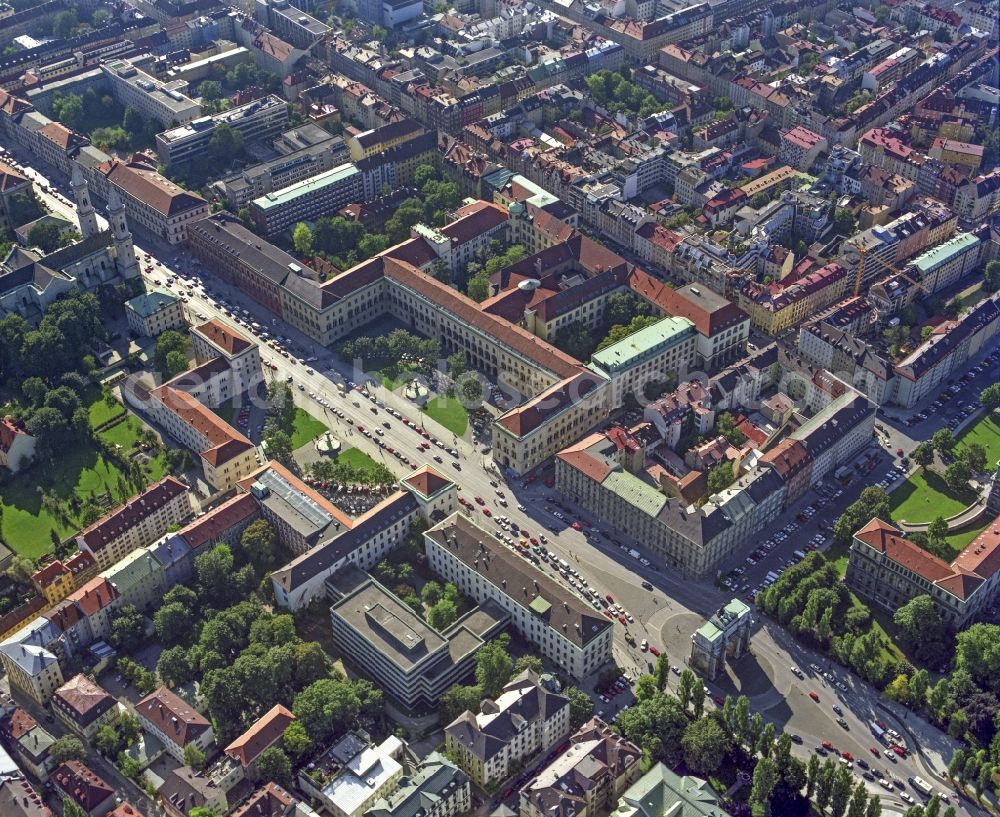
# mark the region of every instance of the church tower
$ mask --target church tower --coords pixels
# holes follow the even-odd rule
[[[108,214],[115,254],[117,271],[126,280],[139,277],[140,271],[133,244],[132,235],[128,229],[125,212],[125,208],[120,195],[113,185],[109,186],[108,204]]]
[[[98,233],[99,229],[96,212],[91,199],[88,184],[79,165],[74,162],[70,186],[73,192],[77,207],[77,214],[81,236],[86,239]]]

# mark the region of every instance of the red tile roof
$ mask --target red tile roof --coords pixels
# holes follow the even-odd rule
[[[280,704],[277,704],[262,716],[245,732],[229,744],[225,749],[225,754],[236,760],[245,768],[254,763],[261,753],[279,740],[290,723],[296,719],[292,712]]]
[[[228,461],[254,447],[251,441],[186,392],[165,385],[157,388],[151,393],[158,399],[172,412],[202,435],[208,442],[208,448],[201,453],[202,458],[211,465],[215,466]]]
[[[218,541],[225,532],[248,519],[259,514],[259,506],[250,494],[241,493],[212,509],[182,529],[178,533],[192,549],[196,549],[210,542]]]
[[[147,205],[164,217],[171,218],[199,208],[204,208],[207,214],[207,202],[199,195],[182,189],[155,171],[136,163],[125,163],[117,159],[113,159],[99,166],[98,170],[106,176],[109,181],[133,198]]]
[[[65,601],[76,603],[84,615],[90,616],[100,611],[119,598],[120,594],[114,585],[105,578],[99,576],[94,578],[78,590],[68,596]]]
[[[29,436],[23,423],[8,416],[0,419],[0,450],[9,451],[15,439],[19,436]]]
[[[976,574],[987,580],[1000,570],[1000,516],[998,516],[957,556],[952,565]]]
[[[423,496],[428,497],[445,487],[452,484],[452,481],[442,476],[429,466],[424,466],[413,474],[405,478],[403,481]]]
[[[4,733],[8,735],[14,741],[18,740],[33,729],[38,726],[37,721],[25,710],[17,706],[10,715],[5,720],[3,725]]]
[[[195,327],[195,331],[203,336],[230,356],[238,354],[251,346],[251,342],[242,335],[216,319],[212,319],[202,325]]]
[[[33,581],[39,588],[45,588],[52,584],[57,578],[67,575],[71,575],[71,571],[59,560],[54,560],[38,570],[31,576]]]
[[[114,795],[114,789],[85,765],[79,761],[71,760],[61,765],[53,772],[52,779],[55,786],[89,814]]]
[[[189,490],[187,486],[172,476],[167,476],[141,493],[132,497],[124,504],[88,527],[79,535],[85,545],[93,552],[98,552],[127,531],[153,515],[178,497]]]
[[[532,399],[502,415],[496,422],[517,437],[522,438],[544,424],[550,416],[559,412],[590,394],[594,389],[605,383],[605,379],[587,369],[583,369],[577,374],[553,386]]]
[[[136,714],[156,727],[170,740],[182,748],[196,739],[211,727],[209,721],[181,698],[163,686],[135,704]]]
[[[960,599],[965,600],[984,582],[982,578],[960,567],[956,567],[922,549],[916,544],[902,536],[900,531],[893,526],[879,519],[875,518],[855,534],[856,538],[884,554],[892,561],[911,571],[925,580],[938,586]]]

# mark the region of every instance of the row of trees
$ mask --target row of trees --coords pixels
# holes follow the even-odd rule
[[[306,466],[308,472],[317,480],[331,484],[385,486],[393,484],[396,478],[388,468],[377,462],[362,468],[337,459],[327,459],[318,461]]]
[[[360,359],[364,367],[368,370],[376,369],[386,364],[396,364],[405,359],[422,359],[432,365],[439,359],[441,352],[440,344],[437,340],[421,338],[403,329],[395,329],[387,335],[381,335],[375,338],[368,336],[360,336],[340,344],[338,351],[339,356],[346,360]]]

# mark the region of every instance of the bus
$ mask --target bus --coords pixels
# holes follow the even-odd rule
[[[925,797],[929,797],[932,795],[933,791],[932,787],[924,780],[918,776],[911,776],[909,779],[911,786]]]

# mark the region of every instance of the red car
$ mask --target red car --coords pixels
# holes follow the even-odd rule
[[[830,741],[822,741],[821,746],[828,751],[836,751]]]
[[[483,512],[487,517],[491,517],[492,515],[491,511],[487,508],[483,508]]]
[[[906,758],[907,754],[905,749],[899,746],[894,744],[892,747],[893,751],[902,758]]]
[[[722,697],[718,695],[712,695],[712,699],[715,704],[720,707],[724,706],[724,701]]]
[[[656,656],[660,656],[660,651],[654,646],[650,646],[649,651],[652,655]]]
[[[618,619],[623,625],[627,625],[627,620],[624,615],[620,614],[618,615]]]
[[[877,747],[873,746],[871,746],[869,750],[875,757],[880,757],[880,753]]]
[[[358,431],[362,433],[364,432],[364,426],[361,425],[357,425],[356,427],[357,431]]]
[[[537,546],[538,544],[538,540],[534,537],[530,537],[529,541],[532,545]]]
[[[484,499],[479,496],[474,497],[475,501],[478,505],[484,505],[485,503]]]
[[[609,619],[613,619],[614,617],[613,613],[609,610],[604,608],[603,612]]]
[[[612,604],[614,603],[614,599],[612,595],[608,593],[605,597],[608,602]]]
[[[853,755],[849,751],[845,751],[841,753],[841,757],[850,762],[853,762],[855,759]]]
[[[820,701],[820,699],[817,693],[813,691],[809,692],[809,697],[813,699],[816,703]]]
[[[580,524],[579,523],[574,521],[571,526],[574,530],[580,531],[582,529]]]

